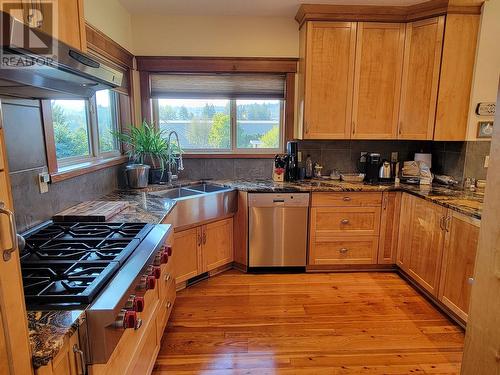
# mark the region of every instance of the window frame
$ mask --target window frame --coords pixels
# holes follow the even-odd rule
[[[286,99],[268,99],[271,100],[280,100],[279,137],[279,144],[278,148],[241,148],[237,147],[237,125],[238,121],[237,116],[237,100],[253,100],[250,98],[246,99],[220,98],[230,102],[230,109],[229,113],[230,117],[230,143],[231,147],[226,149],[196,149],[192,148],[188,149],[184,149],[185,154],[190,155],[265,155],[281,153],[283,152],[285,145],[285,113]],[[154,126],[158,129],[160,124],[159,113],[159,98],[151,99],[152,117]],[[254,100],[267,100],[264,98],[257,98]],[[203,98],[202,100],[210,100],[210,98]]]
[[[117,149],[112,151],[104,152],[100,152],[99,134],[96,97],[94,94],[91,98],[85,99],[76,99],[85,101],[85,105],[87,113],[87,124],[89,155],[61,158],[57,158],[53,123],[51,99],[41,100],[41,107],[45,140],[48,172],[51,178],[51,182],[58,182],[63,180],[125,162],[128,159],[123,154],[123,145],[119,142],[116,143]],[[120,93],[114,90],[110,90],[113,94],[113,109],[116,127],[116,130],[120,131],[122,127],[121,122],[122,115],[120,109],[119,95]]]

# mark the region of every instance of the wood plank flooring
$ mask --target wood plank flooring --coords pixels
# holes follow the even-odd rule
[[[463,330],[450,321],[395,273],[347,273],[323,274],[248,275],[231,270],[178,293],[172,317],[164,334],[161,347],[153,374],[218,374],[431,374],[459,374],[464,338]]]

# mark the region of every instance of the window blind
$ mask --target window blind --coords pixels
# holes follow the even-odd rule
[[[151,98],[172,98],[201,99],[205,98],[248,99],[257,99],[261,98],[272,99],[285,99],[285,75],[281,74],[257,74],[235,73],[227,73],[222,74],[150,74],[151,86]]]

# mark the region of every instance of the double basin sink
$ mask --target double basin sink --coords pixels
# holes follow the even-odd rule
[[[183,187],[153,192],[150,194],[160,198],[176,200],[176,205],[174,209],[168,216],[164,222],[172,224],[177,228],[187,227],[200,223],[212,220],[222,219],[232,215],[237,211],[237,191],[234,189],[207,183],[200,183]]]

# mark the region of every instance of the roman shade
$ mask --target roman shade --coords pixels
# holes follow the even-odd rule
[[[260,98],[273,99],[285,99],[285,74],[258,74],[236,73],[200,74],[186,74],[150,74],[151,98],[184,98],[191,99],[214,98],[239,99],[256,99]]]

